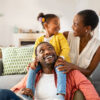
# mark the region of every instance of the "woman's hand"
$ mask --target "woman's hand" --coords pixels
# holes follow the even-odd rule
[[[67,73],[73,69],[74,69],[74,65],[65,61],[66,60],[61,59],[57,59],[56,64],[55,62],[55,66],[63,65],[57,68],[59,71],[65,71],[62,73]]]
[[[24,88],[20,90],[20,94],[21,94],[29,96],[33,98],[33,93],[31,89],[28,88]]]

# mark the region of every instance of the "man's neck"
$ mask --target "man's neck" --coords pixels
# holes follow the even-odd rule
[[[44,64],[46,65],[42,64],[40,65],[42,65],[42,69],[43,73],[50,74],[54,73],[53,72],[54,66],[52,63],[52,65],[48,65]]]

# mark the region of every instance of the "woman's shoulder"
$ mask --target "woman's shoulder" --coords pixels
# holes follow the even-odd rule
[[[60,39],[60,40],[65,39],[66,41],[66,39],[63,33],[59,33],[57,34],[53,37]]]
[[[99,44],[97,45],[100,45],[100,40],[99,39],[95,37],[95,39],[94,37],[95,41]]]
[[[69,31],[64,31],[63,34],[67,40],[70,35],[72,37],[73,36],[73,32]]]
[[[100,40],[98,38],[94,37],[91,39],[91,44],[95,46],[93,47],[97,47],[99,50],[100,44]]]

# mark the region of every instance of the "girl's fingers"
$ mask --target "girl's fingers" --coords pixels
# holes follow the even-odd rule
[[[21,94],[22,94],[33,97],[33,95],[32,90],[31,90],[27,88],[23,89],[22,88]]]
[[[63,73],[65,74],[69,72],[70,71],[64,71]]]
[[[38,66],[38,62],[36,62],[35,67]]]
[[[57,67],[57,69],[66,69],[66,66],[62,66],[64,65]]]
[[[29,71],[29,67],[27,67],[27,73]]]
[[[55,67],[57,66],[61,66],[59,65],[63,66],[65,65],[61,63],[57,64],[56,63]]]
[[[60,66],[62,67],[58,67],[57,70],[60,71],[66,71],[68,69],[64,66]]]
[[[60,65],[64,65],[66,63],[62,62],[56,62],[55,64],[56,66]]]
[[[59,60],[58,58],[57,62],[64,62],[62,63],[66,62],[63,60]]]
[[[38,66],[38,60],[36,58],[35,63],[35,67]]]

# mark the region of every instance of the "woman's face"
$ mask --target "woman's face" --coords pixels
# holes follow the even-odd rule
[[[50,20],[47,24],[46,30],[47,28],[48,33],[52,35],[58,33],[60,29],[60,22],[59,18],[56,17],[51,19]]]
[[[86,35],[86,28],[88,27],[84,26],[83,19],[83,17],[79,15],[76,15],[74,18],[72,28],[74,32],[74,35],[77,36],[81,37],[85,35]]]

